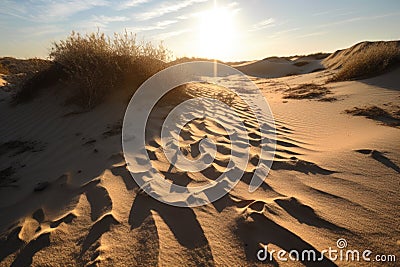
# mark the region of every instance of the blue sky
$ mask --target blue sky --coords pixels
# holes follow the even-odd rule
[[[400,39],[400,0],[383,0],[379,1],[357,0],[316,1],[310,0],[285,1],[251,0],[242,1],[206,0],[122,0],[118,1],[104,0],[91,0],[85,1],[77,0],[61,1],[57,0],[17,1],[2,0],[0,4],[0,56],[33,57],[46,57],[51,42],[64,38],[73,30],[81,32],[89,32],[96,31],[98,26],[105,33],[122,32],[126,29],[138,34],[138,37],[157,42],[162,39],[175,56],[188,56],[217,57],[224,60],[243,60],[258,59],[274,55],[282,56],[325,51],[329,52],[348,47],[362,40],[387,40]],[[212,14],[209,10],[219,10]]]

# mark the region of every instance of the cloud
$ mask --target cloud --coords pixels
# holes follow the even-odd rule
[[[205,2],[208,0],[181,0],[183,1],[178,1],[163,3],[161,5],[154,7],[150,8],[153,10],[137,14],[136,15],[137,20],[144,21],[163,16],[163,15],[178,11],[182,9],[190,6],[194,4],[199,3]]]
[[[80,12],[96,7],[109,5],[109,2],[105,0],[91,0],[83,1],[79,0],[57,1],[52,1],[42,0],[44,1],[30,2],[24,3],[18,2],[14,2],[8,1],[4,2],[1,13],[8,15],[14,16],[25,20],[37,22],[52,22],[61,21],[66,19]]]
[[[25,5],[19,4],[21,3],[5,0],[2,2],[2,6],[0,10],[0,14],[8,15],[9,16],[13,16],[19,18],[25,19],[27,18],[23,15],[28,13],[27,8]]]
[[[180,20],[185,20],[189,18],[191,15],[190,14],[188,15],[181,15],[176,18]]]
[[[297,36],[297,38],[306,38],[310,37],[319,36],[327,34],[327,32],[323,31],[319,31],[317,32],[313,32],[302,35]]]
[[[130,20],[130,18],[123,16],[106,16],[103,15],[99,16],[93,16],[93,19],[99,21],[100,21],[107,24],[113,22],[121,22]]]
[[[20,32],[26,36],[33,37],[43,36],[52,35],[60,33],[63,33],[65,30],[58,26],[54,25],[42,25],[38,26],[26,27],[20,30]]]
[[[149,2],[152,0],[126,0],[128,1],[123,1],[116,6],[115,9],[120,10],[122,10],[138,6],[142,4],[144,4]]]
[[[353,22],[362,21],[374,20],[387,17],[395,16],[399,16],[400,14],[400,12],[392,12],[394,13],[390,13],[372,16],[363,16],[355,17],[344,20],[340,20],[335,22],[319,25],[315,28],[325,28],[327,27],[339,25]]]
[[[274,25],[275,20],[272,18],[268,18],[268,19],[261,21],[253,25],[251,29],[249,30],[252,31],[256,31],[261,30]]]
[[[300,30],[300,28],[290,28],[288,29],[287,29],[275,32],[272,34],[268,36],[268,38],[273,39],[280,39],[286,35],[288,33],[290,33]]]
[[[239,3],[237,2],[232,2],[228,4],[228,7],[232,8],[235,7],[239,6]]]
[[[332,9],[326,10],[312,14],[312,16],[320,16],[331,15],[337,13],[341,11],[347,10],[348,9],[340,8],[338,9]]]
[[[178,36],[191,31],[190,29],[183,29],[175,31],[174,31],[163,33],[153,36],[154,39],[159,40],[164,40],[169,39],[169,38]]]
[[[170,25],[178,22],[178,20],[164,20],[166,21],[157,22],[156,24],[152,25],[145,26],[133,27],[127,28],[128,31],[132,32],[137,33],[145,31],[158,30],[165,29]]]
[[[335,9],[331,10],[323,11],[316,13],[312,14],[312,16],[317,16],[332,17],[332,18],[336,17],[340,17],[350,15],[357,13],[356,10],[349,11],[349,9],[345,8],[338,8],[340,9]]]
[[[109,4],[108,1],[102,0],[91,0],[87,1],[75,0],[71,0],[69,1],[56,1],[48,2],[40,8],[38,14],[30,16],[34,19],[41,21],[57,21],[65,19],[74,15],[80,12],[96,7],[102,6],[106,6]]]
[[[78,25],[77,24],[78,29],[91,29],[99,27],[102,28],[106,28],[108,24],[115,22],[119,22],[128,21],[130,20],[130,18],[123,16],[106,16],[102,15],[98,16],[94,15],[92,17],[86,20],[80,21],[79,20]]]

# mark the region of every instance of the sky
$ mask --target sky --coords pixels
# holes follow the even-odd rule
[[[125,31],[136,33],[138,38],[157,43],[161,41],[177,58],[182,56],[216,58],[227,61],[255,60],[271,56],[284,56],[306,54],[318,52],[332,52],[366,40],[400,40],[400,0],[337,0],[333,1],[299,0],[246,0],[240,1],[212,0],[124,0],[117,1],[105,0],[38,0],[20,1],[0,0],[0,56],[12,56],[22,58],[47,56],[52,42],[64,39],[73,30],[82,33],[101,31],[111,35],[115,32],[121,33]]]

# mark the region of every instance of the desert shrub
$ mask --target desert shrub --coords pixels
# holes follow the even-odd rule
[[[309,56],[313,57],[318,60],[324,59],[328,57],[331,54],[329,53],[317,52],[319,53],[316,53],[308,55]]]
[[[47,60],[42,59],[38,58],[24,59],[18,59],[10,57],[2,57],[4,58],[0,58],[0,73],[9,75],[22,74],[27,74],[34,73],[40,71],[49,66],[50,62]]]
[[[321,60],[326,58],[331,54],[329,53],[320,52],[311,54],[303,55],[295,55],[293,56],[281,57],[290,60],[294,59],[292,58],[297,58],[297,59],[301,58],[315,60]]]
[[[301,61],[293,63],[293,65],[298,66],[296,67],[301,67],[309,64],[311,62],[305,61]]]
[[[381,74],[400,62],[400,48],[397,42],[388,42],[384,43],[383,42],[379,43],[374,43],[366,47],[362,50],[355,54],[346,61],[338,72],[332,77],[330,81],[340,81],[367,78],[375,76]]]
[[[329,89],[324,86],[312,83],[305,83],[307,84],[302,84],[297,86],[293,88],[289,87],[289,88],[285,90],[285,93],[283,97],[285,99],[320,99],[328,94],[332,93]]]
[[[0,63],[0,74],[3,74],[8,75],[9,74],[9,70],[4,66]]]
[[[5,87],[6,88],[14,93],[13,98],[14,100],[20,90],[15,90],[15,88],[21,88],[38,74],[46,69],[52,64],[50,61],[38,58],[24,59],[18,59],[10,57],[4,57],[0,59],[0,74],[4,74],[3,78],[7,83]]]
[[[22,103],[31,100],[39,94],[41,90],[57,84],[60,80],[69,78],[64,68],[60,64],[56,63],[50,63],[49,66],[42,69],[29,75],[21,82],[20,81],[21,85],[16,84],[19,89],[13,97],[12,102],[14,104]]]
[[[113,37],[108,37],[103,33],[98,32],[84,35],[73,32],[66,39],[53,43],[50,54],[50,58],[55,62],[63,66],[68,74],[71,87],[74,91],[72,99],[75,103],[87,108],[92,108],[103,100],[104,96],[112,91],[122,87],[125,82],[134,80],[137,85],[160,70],[164,67],[164,61],[168,59],[169,54],[168,50],[164,48],[162,44],[155,46],[149,42],[138,42],[135,35],[127,33],[121,34],[115,33]]]
[[[345,110],[346,113],[349,114],[356,116],[363,116],[370,119],[382,122],[383,124],[391,126],[400,126],[400,111],[399,107],[392,107],[393,110],[390,112],[386,110],[376,106],[370,106],[366,107],[355,107],[352,109]]]

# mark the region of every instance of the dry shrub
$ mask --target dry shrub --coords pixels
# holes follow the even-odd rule
[[[332,94],[330,90],[324,86],[312,83],[305,83],[307,84],[302,84],[297,86],[293,88],[289,87],[289,89],[285,90],[285,95],[282,97],[285,99],[320,99],[328,94]]]
[[[133,81],[138,85],[155,73],[164,68],[164,61],[168,59],[169,51],[163,47],[162,43],[156,46],[149,42],[138,42],[135,35],[127,33],[121,34],[116,33],[111,38],[100,32],[83,35],[73,32],[72,34],[64,40],[53,43],[50,54],[50,58],[55,62],[62,65],[68,74],[70,80],[74,91],[73,96],[73,102],[87,108],[92,108],[102,101],[105,95],[121,87],[125,84]]]
[[[10,73],[8,69],[0,63],[0,74],[8,75]]]
[[[13,98],[12,103],[15,104],[26,102],[31,100],[39,95],[40,91],[53,85],[57,84],[60,80],[69,78],[63,67],[59,64],[51,62],[52,63],[40,70],[29,75],[23,80],[22,80],[20,85],[16,84],[17,89],[19,86],[19,90],[16,93]]]
[[[396,127],[400,125],[400,111],[399,107],[391,107],[392,111],[391,112],[379,107],[375,106],[370,106],[366,107],[355,107],[352,109],[345,110],[346,113],[349,114],[356,116],[363,116],[370,119],[382,122],[383,124]]]
[[[381,42],[379,43],[374,43],[368,46],[364,49],[355,54],[346,61],[338,72],[330,81],[341,81],[357,79],[367,78],[375,76],[381,74],[400,62],[400,48],[397,42]]]
[[[54,75],[47,75],[47,70],[50,69],[53,64],[51,61],[38,58],[24,59],[18,59],[9,57],[5,57],[0,59],[0,64],[8,70],[8,74],[2,78],[7,81],[7,83],[4,88],[5,89],[12,93],[11,104],[17,104],[26,101],[33,98],[33,96],[36,96],[39,91],[39,89],[46,85],[47,81],[43,81],[42,77],[50,78]],[[41,83],[36,83],[39,81]]]
[[[296,66],[298,67],[301,67],[309,64],[311,62],[305,61],[299,61],[292,64]]]
[[[38,58],[24,59],[18,59],[10,57],[2,57],[4,58],[0,58],[0,73],[9,75],[24,74],[29,74],[38,72],[49,66],[49,61],[47,60],[42,59]]]

